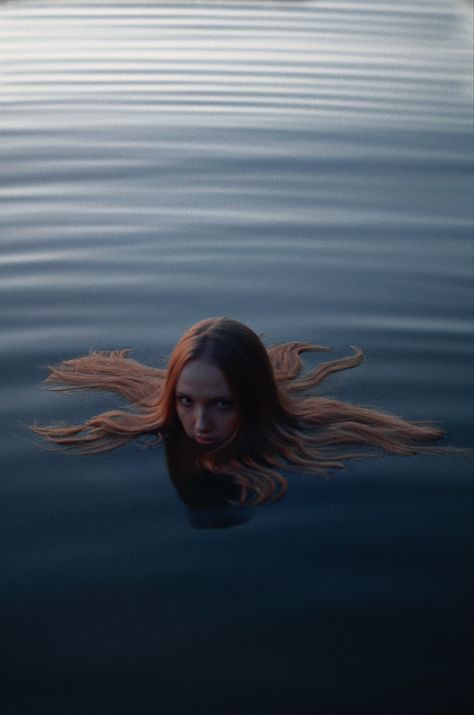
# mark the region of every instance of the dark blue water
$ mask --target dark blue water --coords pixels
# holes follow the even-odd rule
[[[328,481],[289,475],[290,490],[282,502],[255,510],[250,519],[233,528],[215,529],[213,517],[189,513],[170,480],[162,451],[131,447],[92,458],[57,455],[38,448],[24,425],[60,419],[74,422],[116,403],[107,396],[68,397],[43,391],[44,366],[95,348],[134,347],[137,359],[160,365],[186,327],[202,317],[226,314],[246,322],[270,342],[304,339],[332,346],[337,357],[360,345],[368,358],[361,367],[332,379],[323,392],[416,419],[431,419],[446,427],[446,444],[469,445],[472,438],[472,4],[450,0],[382,2],[106,2],[9,2],[0,4],[1,117],[0,358],[2,570],[2,713],[153,714],[307,715],[358,711],[401,714],[470,712],[472,648],[472,462],[466,458],[384,458],[358,463]]]

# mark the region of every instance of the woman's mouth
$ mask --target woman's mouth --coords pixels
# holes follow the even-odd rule
[[[194,435],[194,440],[200,444],[207,445],[217,444],[218,442],[219,441],[214,438],[208,437],[209,436],[199,435]]]

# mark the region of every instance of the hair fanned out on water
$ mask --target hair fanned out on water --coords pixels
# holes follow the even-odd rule
[[[97,351],[85,356],[63,362],[51,370],[45,382],[55,390],[104,390],[118,394],[130,403],[131,409],[106,411],[76,426],[34,426],[32,431],[58,446],[84,453],[95,453],[119,447],[140,436],[149,435],[159,441],[179,429],[175,400],[176,383],[183,366],[190,360],[203,357],[212,361],[222,369],[238,401],[242,417],[240,430],[231,443],[204,453],[198,464],[214,473],[229,476],[241,489],[241,502],[258,504],[280,497],[286,490],[286,480],[281,471],[290,468],[325,476],[330,470],[343,467],[348,460],[381,454],[412,455],[418,453],[440,453],[441,449],[433,445],[444,433],[438,428],[428,423],[413,422],[369,408],[318,395],[316,388],[333,373],[358,366],[364,359],[363,351],[354,348],[351,356],[323,363],[304,374],[301,356],[306,352],[327,352],[329,348],[305,342],[291,342],[265,348],[258,337],[247,326],[228,318],[213,318],[196,323],[178,342],[166,369],[148,367],[131,358],[129,350]]]

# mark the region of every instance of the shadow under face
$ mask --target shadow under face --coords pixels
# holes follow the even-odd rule
[[[169,475],[181,499],[185,505],[190,525],[197,529],[212,529],[233,527],[249,521],[254,516],[254,509],[241,507],[230,503],[239,499],[238,489],[226,475],[216,475],[197,466],[197,459],[202,453],[202,449],[184,435],[176,435],[168,439],[166,443],[166,455]]]

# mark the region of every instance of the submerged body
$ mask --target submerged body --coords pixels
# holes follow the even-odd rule
[[[34,427],[35,432],[58,445],[90,453],[116,448],[142,435],[173,439],[184,435],[198,447],[195,460],[198,466],[232,483],[241,503],[261,503],[282,495],[288,486],[280,471],[290,468],[320,475],[341,467],[350,459],[385,453],[406,455],[439,451],[430,444],[442,438],[442,431],[433,425],[412,422],[368,408],[313,394],[318,385],[332,373],[360,365],[364,354],[355,348],[353,356],[327,362],[303,375],[302,353],[329,350],[311,343],[293,342],[266,348],[256,334],[244,324],[228,318],[211,318],[193,325],[177,343],[165,370],[145,366],[129,358],[127,351],[98,352],[73,360],[69,360],[52,369],[47,382],[58,385],[57,389],[103,389],[118,393],[132,404],[134,411],[116,410],[103,413],[77,426]]]

